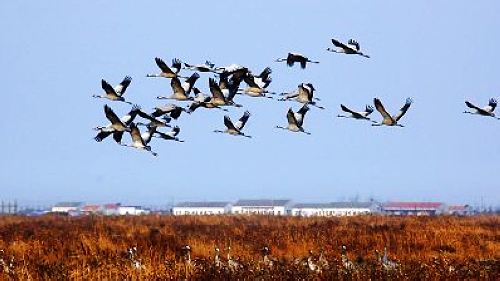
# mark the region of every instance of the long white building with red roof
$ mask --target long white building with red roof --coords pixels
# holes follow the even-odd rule
[[[447,207],[445,203],[439,202],[387,202],[382,205],[382,210],[385,214],[394,215],[413,215],[420,216],[425,215],[430,216],[443,214],[447,212]]]

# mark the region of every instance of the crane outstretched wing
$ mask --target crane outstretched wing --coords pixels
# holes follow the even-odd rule
[[[401,109],[400,110],[398,114],[394,116],[393,117],[394,120],[398,121],[405,115],[407,111],[410,107],[412,103],[413,102],[411,98],[407,98],[405,103]]]
[[[392,119],[392,118],[388,112],[385,109],[383,105],[380,100],[381,99],[375,98],[374,99],[374,104],[376,109],[382,116],[385,120],[387,118]]]
[[[114,132],[108,131],[100,131],[96,136],[94,139],[95,141],[100,142],[106,138],[111,134]]]
[[[474,109],[479,113],[484,115],[488,115],[491,113],[486,110],[476,106],[476,105],[473,104],[467,101],[465,101],[465,103],[467,106],[468,107]]]
[[[225,115],[224,118],[224,123],[228,130],[240,131],[234,126],[234,125],[231,120],[229,116]]]
[[[349,113],[355,118],[364,118],[364,116],[363,116],[359,113],[352,110],[348,108],[342,104],[341,103],[341,108],[344,112],[348,112]]]
[[[219,99],[217,100],[225,101],[225,99],[224,94],[223,94],[221,89],[217,83],[214,78],[210,78],[209,81],[209,85],[210,91],[214,99]]]
[[[121,143],[121,142],[123,135],[124,132],[114,132],[113,134],[113,138],[117,143]]]
[[[133,79],[129,76],[126,76],[122,81],[121,83],[117,85],[114,89],[117,95],[122,96],[125,92],[130,84],[132,80]]]
[[[308,105],[306,104],[304,104],[297,112],[298,114],[305,115],[309,110],[310,109]]]
[[[290,107],[287,113],[287,120],[289,125],[291,126],[295,126],[300,127],[298,124],[297,119],[296,119],[293,111]]]
[[[144,140],[142,138],[140,131],[136,125],[135,123],[131,123],[130,128],[131,129],[130,134],[133,142],[136,143],[140,143],[145,146]]]
[[[246,82],[248,86],[252,88],[260,88],[255,81],[255,77],[250,75],[246,75],[244,78],[245,84]]]
[[[174,93],[181,93],[185,94],[185,91],[179,79],[180,78],[175,77],[171,79],[171,87]]]
[[[104,90],[106,94],[111,95],[113,95],[118,96],[114,89],[106,80],[102,79],[101,82],[102,89]]]
[[[360,49],[360,46],[358,42],[356,40],[350,39],[348,42],[349,45],[354,46],[354,47],[356,50],[357,51],[361,50]]]
[[[267,67],[257,76],[263,79],[267,79],[272,72],[272,69],[269,67]]]
[[[174,73],[166,63],[160,58],[156,57],[155,60],[155,61],[157,65],[161,70],[164,73]]]
[[[173,60],[172,58],[172,69],[175,69],[174,73],[178,73],[182,67],[182,63],[178,58],[174,58]]]
[[[235,126],[239,132],[240,131],[241,131],[247,122],[250,116],[251,115],[249,111],[245,111],[242,117],[236,122]]]
[[[156,131],[155,134],[156,134],[162,138],[166,140],[174,140],[176,139],[175,136],[173,136],[169,134],[158,131]]]
[[[490,113],[494,111],[497,105],[497,103],[496,99],[492,98],[490,98],[488,106],[484,109],[489,112],[490,112]]]
[[[374,108],[370,105],[366,105],[365,109],[366,115],[367,116],[371,114],[372,112],[373,114]]]
[[[337,47],[344,49],[351,49],[348,46],[335,39],[331,39],[332,44]]]
[[[121,121],[111,108],[107,105],[105,105],[104,108],[105,114],[107,119],[113,124],[122,123]]]

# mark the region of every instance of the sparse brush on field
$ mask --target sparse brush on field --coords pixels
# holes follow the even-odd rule
[[[36,280],[73,279],[112,280],[149,279],[220,279],[231,280],[277,279],[281,280],[316,279],[342,280],[359,279],[411,279],[415,280],[434,279],[496,279],[500,274],[500,216],[468,217],[389,217],[375,216],[340,218],[315,218],[248,216],[216,216],[192,217],[153,216],[111,217],[91,216],[75,218],[71,217],[49,216],[35,218],[10,216],[0,217],[0,279]]]

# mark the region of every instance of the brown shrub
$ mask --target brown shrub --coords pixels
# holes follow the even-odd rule
[[[6,262],[13,258],[13,268],[0,267],[0,280],[2,274],[19,279],[180,279],[188,277],[195,279],[252,279],[257,278],[294,280],[303,279],[494,279],[500,275],[498,260],[500,256],[500,216],[470,217],[385,217],[375,216],[340,218],[300,218],[296,217],[238,216],[177,217],[169,216],[113,217],[77,217],[48,216],[35,218],[25,217],[0,217],[0,247],[4,252],[0,259]],[[398,263],[397,268],[389,270],[375,258],[374,250],[382,251],[387,246],[390,259]],[[320,250],[324,252],[324,258],[329,266],[322,265],[319,271],[310,270],[307,261],[310,249],[314,252],[310,260],[318,264]],[[187,264],[179,255],[179,249],[187,244],[192,247],[192,264]],[[340,247],[346,245],[348,258],[355,266],[354,270],[346,269],[341,258]],[[131,246],[137,246],[137,259],[141,267],[136,268],[125,252]],[[260,250],[265,244],[271,248],[272,267],[263,261]],[[230,245],[232,259],[240,263],[237,271],[227,265],[227,252]],[[215,246],[220,249],[221,265],[214,263]]]

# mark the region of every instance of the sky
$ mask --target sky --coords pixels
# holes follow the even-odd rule
[[[374,198],[378,200],[434,200],[456,203],[499,205],[500,120],[463,114],[466,99],[483,107],[492,96],[500,99],[500,37],[500,3],[496,1],[401,1],[143,1],[92,1],[1,1],[0,6],[0,73],[3,113],[0,123],[3,139],[0,149],[0,200],[17,200],[22,204],[48,204],[59,201],[114,202],[144,204],[161,204],[189,200],[235,200],[239,198],[288,198],[298,202],[322,202]],[[268,66],[273,70],[270,90],[277,92],[292,91],[302,82],[312,82],[325,110],[310,109],[303,127],[313,135],[290,133],[273,127],[285,124],[288,107],[298,111],[300,104],[238,96],[236,101],[245,105],[245,109],[231,108],[227,115],[236,120],[247,108],[252,114],[244,130],[252,139],[212,133],[217,129],[224,129],[222,111],[201,110],[179,119],[181,143],[154,140],[150,143],[159,156],[120,146],[108,139],[100,143],[94,142],[94,126],[107,124],[102,108],[107,103],[120,117],[130,110],[130,105],[91,97],[102,92],[99,80],[105,79],[115,86],[126,74],[134,78],[124,97],[148,110],[163,103],[154,97],[171,93],[168,79],[145,78],[146,74],[158,71],[154,61],[155,56],[169,61],[175,57],[189,63],[201,63],[208,59],[220,66],[235,63],[246,66],[256,73]],[[401,122],[405,127],[371,127],[368,122],[337,118],[342,103],[358,111],[372,103],[374,97],[379,97],[389,112],[395,113],[409,96],[415,101]],[[341,40],[356,39],[370,59],[327,52],[332,37]],[[321,63],[310,65],[304,70],[273,61],[289,52],[300,52]],[[202,74],[196,86],[207,93],[210,74]],[[372,118],[379,121],[382,117],[375,111]]]

